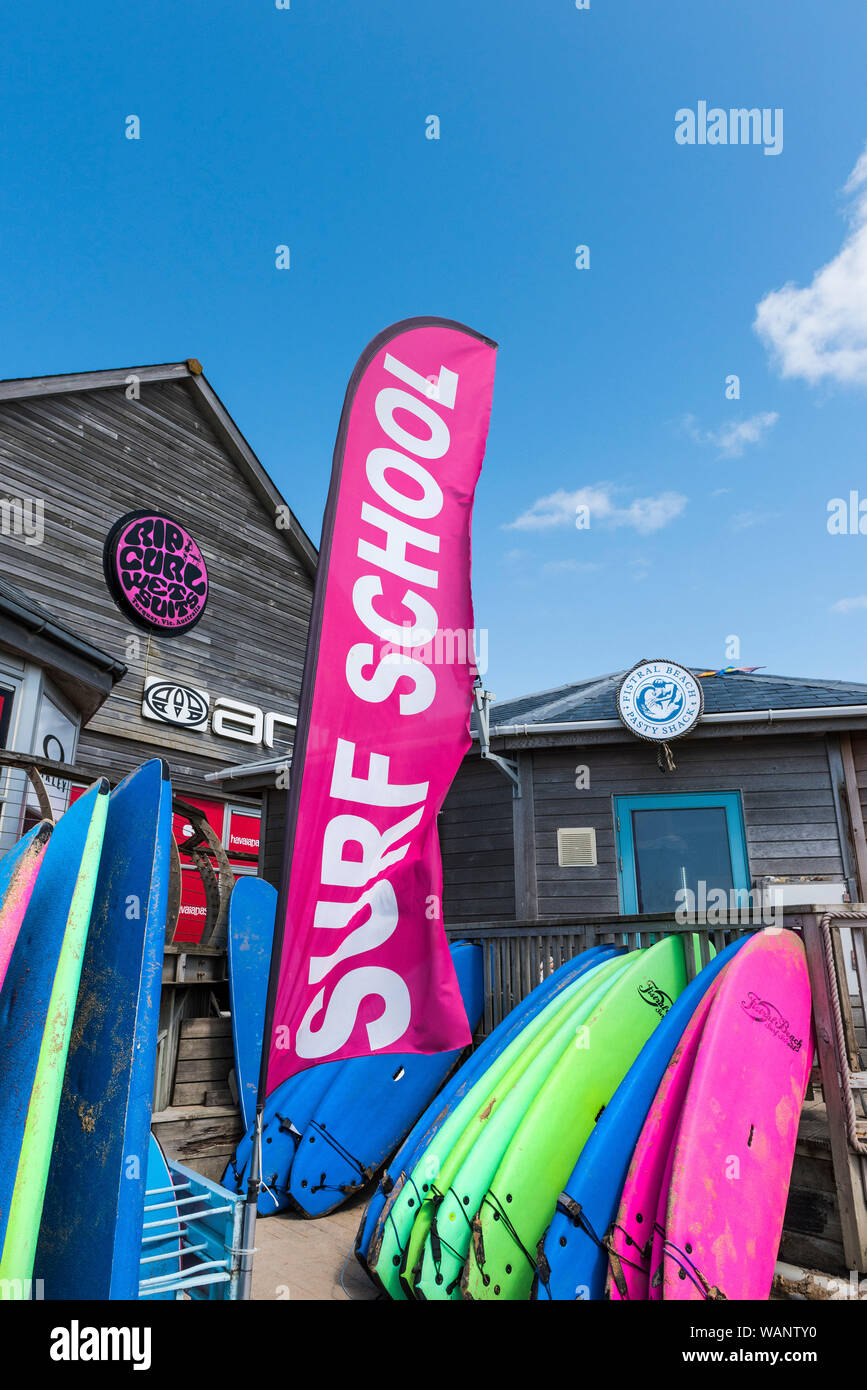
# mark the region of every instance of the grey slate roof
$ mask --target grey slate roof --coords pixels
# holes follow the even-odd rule
[[[701,678],[705,714],[740,711],[747,713],[790,708],[817,708],[867,704],[867,683],[783,676],[757,672],[753,674],[735,673]],[[616,690],[626,671],[618,672],[518,698],[492,704],[490,713],[491,733],[499,725],[578,722],[588,720],[617,719]],[[692,668],[695,675],[709,667]]]

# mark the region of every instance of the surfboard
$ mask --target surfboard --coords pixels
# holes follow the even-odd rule
[[[389,1210],[424,1149],[431,1143],[442,1124],[473,1085],[505,1048],[542,1009],[569,984],[593,965],[611,957],[616,948],[596,946],[560,966],[524,998],[472,1053],[434,1099],[421,1117],[388,1167],[366,1209],[356,1238],[355,1253],[362,1266],[375,1279],[384,1224],[388,1220]]]
[[[49,821],[39,821],[0,861],[0,990],[2,984],[53,828]]]
[[[719,981],[717,977],[695,1006],[660,1082],[643,1124],[630,1161],[611,1234],[607,1291],[610,1301],[648,1300],[654,1225],[668,1157],[703,1031]]]
[[[521,1300],[529,1297],[536,1268],[537,1248],[555,1210],[557,1199],[596,1122],[640,1050],[686,986],[684,951],[680,937],[667,937],[640,953],[629,955],[629,965],[600,1001],[575,1043],[559,1059],[523,1119],[473,1219],[472,1240],[462,1282],[462,1292],[471,1299]]]
[[[568,1179],[545,1237],[533,1297],[561,1300],[599,1300],[604,1298],[607,1266],[604,1243],[614,1218],[632,1155],[648,1112],[677,1045],[699,1001],[745,941],[742,937],[720,952],[686,988],[650,1036],[600,1117]]]
[[[48,1299],[129,1299],[137,1296],[167,905],[172,811],[168,763],[155,758],[132,772],[110,793],[102,850],[54,1139],[34,1269]]]
[[[31,1277],[50,1157],[85,943],[88,930],[106,819],[109,785],[101,778],[69,808],[53,831],[9,964],[0,1000],[0,1278],[13,1281],[12,1288],[24,1288]]]
[[[143,1230],[140,1248],[139,1282],[135,1298],[163,1301],[176,1300],[177,1293],[164,1287],[165,1283],[179,1277],[181,1270],[181,1218],[170,1170],[164,1153],[155,1135],[151,1132],[148,1144]]]
[[[306,1216],[320,1216],[334,1210],[368,1182],[373,1175],[394,1152],[460,1058],[461,1050],[431,1054],[391,1054],[360,1059],[364,1069],[347,1065],[336,1076],[322,1098],[300,1141],[289,1176],[289,1196],[294,1206]],[[484,1004],[482,949],[466,941],[452,946],[451,954],[471,1030],[479,1024]]]
[[[267,881],[251,876],[243,876],[236,882],[229,901],[228,934],[228,971],[232,1030],[238,1097],[245,1130],[252,1126],[255,1115],[269,973],[275,923],[277,892]]]
[[[435,1207],[432,1221],[413,1286],[414,1296],[428,1300],[460,1300],[460,1281],[470,1242],[472,1214],[476,1211],[520,1122],[553,1066],[568,1048],[575,1047],[582,1025],[628,965],[627,960],[619,960],[618,967],[562,1019],[556,1031],[506,1092],[446,1187],[445,1179],[436,1183],[441,1196]]]
[[[711,1006],[685,1098],[675,1142],[664,1239],[663,1292],[665,1299],[703,1300],[717,1290],[728,1300],[763,1300],[769,1297],[780,1239],[799,1122],[813,1054],[810,983],[803,944],[796,932],[773,930],[755,934],[726,970]]]
[[[437,1133],[435,1140],[420,1157],[412,1174],[391,1212],[388,1231],[389,1244],[397,1246],[401,1255],[392,1255],[392,1266],[407,1296],[414,1297],[413,1282],[437,1204],[473,1143],[525,1068],[581,1002],[622,966],[621,957],[614,957],[592,967],[562,992],[509,1046],[484,1074]],[[380,1261],[380,1277],[391,1293],[395,1276]]]
[[[266,1099],[263,1111],[261,1170],[263,1183],[257,1203],[257,1211],[260,1216],[267,1217],[287,1208],[289,1204],[288,1183],[292,1165],[299,1142],[322,1096],[339,1071],[350,1062],[341,1060],[311,1067],[280,1084]],[[254,1138],[253,1121],[241,1140],[223,1175],[222,1182],[229,1190],[245,1194]]]

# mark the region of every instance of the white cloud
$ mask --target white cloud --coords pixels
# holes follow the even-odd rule
[[[723,455],[730,457],[740,457],[747,445],[759,443],[780,418],[777,412],[764,412],[743,420],[724,425],[717,429],[703,430],[699,428],[693,416],[689,415],[684,418],[683,427],[697,443],[714,445]]]
[[[811,285],[801,288],[791,282],[765,296],[758,304],[754,328],[776,359],[782,376],[802,378],[812,383],[828,378],[843,383],[867,385],[867,149],[864,149],[843,190],[852,200],[849,233],[836,256],[815,273]]]
[[[861,609],[867,608],[867,595],[852,597],[842,599],[833,604],[830,611],[838,613],[847,613]]]
[[[777,519],[780,514],[774,511],[764,512],[752,510],[747,510],[736,514],[732,518],[730,524],[732,530],[739,531],[748,529],[758,526],[762,526]]]
[[[602,565],[592,562],[582,562],[572,559],[564,559],[566,560],[547,562],[542,567],[542,573],[559,573],[566,572],[585,573],[599,570]]]
[[[635,498],[627,506],[618,506],[614,499],[617,490],[607,484],[598,484],[571,492],[562,489],[538,499],[524,512],[513,521],[506,524],[506,528],[528,531],[574,526],[578,507],[585,506],[589,509],[590,529],[599,524],[612,527],[628,526],[643,534],[659,530],[682,513],[687,503],[687,497],[675,492],[663,492],[654,497]]]

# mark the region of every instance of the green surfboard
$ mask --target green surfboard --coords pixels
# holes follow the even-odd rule
[[[631,962],[621,957],[618,969],[586,996],[560,1024],[558,1028],[516,1079],[480,1132],[466,1136],[470,1146],[457,1170],[447,1183],[436,1182],[443,1196],[434,1206],[431,1228],[424,1245],[418,1272],[413,1285],[415,1296],[426,1300],[461,1299],[460,1280],[470,1242],[472,1220],[508,1146],[527,1110],[558,1060],[572,1046],[581,1046],[582,1026]]]
[[[518,1300],[529,1298],[535,1267],[537,1247],[552,1217],[556,1202],[597,1119],[652,1031],[687,984],[681,938],[669,937],[629,960],[629,964],[588,1018],[578,1047],[569,1047],[554,1065],[546,1081],[525,1114],[483,1198],[472,1224],[472,1238],[462,1284],[463,1295],[471,1299]]]
[[[488,1120],[523,1072],[559,1028],[564,1018],[568,1018],[625,964],[623,957],[616,957],[587,972],[560,995],[509,1046],[481,1078],[440,1129],[432,1145],[423,1153],[393,1208],[388,1228],[389,1244],[394,1252],[390,1267],[380,1259],[378,1274],[383,1286],[393,1297],[412,1296],[414,1273],[430,1229],[436,1202]]]

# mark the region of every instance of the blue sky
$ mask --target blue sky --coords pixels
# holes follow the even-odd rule
[[[71,6],[47,0],[38,7],[7,7],[0,24],[3,63],[0,377],[72,371],[196,357],[312,537],[317,540],[346,379],[366,342],[391,321],[423,312],[458,318],[500,342],[491,434],[474,516],[474,583],[477,623],[489,630],[487,683],[500,699],[629,666],[645,654],[722,667],[729,634],[741,640],[736,662],[780,673],[867,680],[867,536],[827,534],[827,502],[859,488],[867,502],[867,160],[851,178],[867,145],[867,9],[860,0],[821,5],[800,0],[596,0],[580,12],[572,0],[443,0],[432,6],[397,0],[293,0],[287,11],[266,0]],[[677,144],[674,113],[697,105],[783,109],[783,152],[766,156],[760,146]],[[574,528],[574,506],[590,499],[590,529]],[[275,269],[276,245],[291,246],[291,270]],[[576,245],[590,245],[590,269],[575,269]],[[725,399],[727,374],[740,376],[740,400]],[[128,115],[140,116],[141,140],[124,138]],[[424,138],[428,115],[440,117],[440,140]]]

